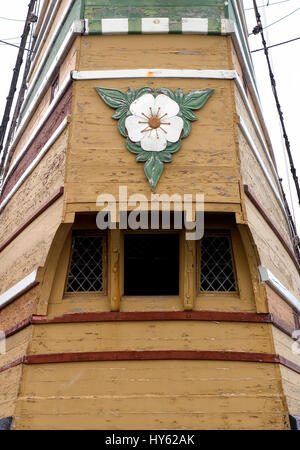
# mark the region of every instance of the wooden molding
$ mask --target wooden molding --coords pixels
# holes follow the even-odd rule
[[[204,351],[182,350],[152,350],[150,351],[114,351],[92,352],[60,353],[27,355],[24,359],[25,364],[61,363],[66,362],[78,362],[101,361],[136,360],[207,360],[230,361],[264,362],[273,363],[278,362],[278,355],[263,353],[235,352],[227,351]]]
[[[251,313],[229,312],[207,311],[178,311],[174,312],[93,312],[66,314],[62,316],[49,319],[43,315],[31,315],[7,330],[5,332],[6,337],[16,334],[24,328],[30,325],[62,323],[106,322],[129,321],[180,321],[184,320],[191,321],[208,321],[262,323],[269,323],[273,325],[281,331],[291,337],[294,330],[278,317],[273,314],[261,314]]]
[[[0,367],[0,373],[6,370],[8,370],[13,367],[17,366],[24,363],[25,359],[25,357],[23,356]]]
[[[5,331],[5,336],[6,338],[11,336],[17,333],[28,326],[31,325],[32,321],[32,315],[30,315],[30,316],[26,318],[12,327]]]
[[[277,354],[261,353],[221,351],[163,350],[158,350],[154,351],[117,351],[95,352],[60,353],[27,355],[22,362],[29,365],[34,364],[64,363],[75,362],[110,361],[139,360],[202,360],[225,361],[251,362],[270,363],[278,363],[286,367],[295,372],[300,374],[300,366],[285,358]]]
[[[50,206],[60,197],[62,196],[64,191],[64,187],[60,187],[58,191],[56,192],[45,202],[30,216],[12,233],[0,244],[0,252],[16,238],[24,229],[28,226],[41,214]]]
[[[197,351],[175,350],[158,350],[156,351],[119,351],[97,352],[58,353],[52,354],[37,354],[24,356],[4,365],[0,367],[0,372],[4,371],[21,364],[25,364],[29,365],[36,364],[62,363],[77,362],[108,361],[141,360],[202,360],[225,361],[247,362],[274,363],[280,364],[297,373],[300,374],[300,366],[293,362],[277,354],[240,352],[222,351]]]
[[[271,314],[259,314],[248,312],[231,312],[209,311],[180,311],[152,312],[148,312],[92,312],[67,314],[49,319],[45,316],[35,315],[32,316],[32,324],[68,323],[97,322],[130,321],[153,321],[184,320],[207,321],[219,321],[242,322],[271,323]]]
[[[244,185],[244,191],[247,196],[254,205],[258,210],[270,227],[281,243],[293,261],[299,274],[300,274],[300,266],[298,261],[293,250],[276,226],[270,218],[267,212],[256,197],[251,191],[248,185]]]

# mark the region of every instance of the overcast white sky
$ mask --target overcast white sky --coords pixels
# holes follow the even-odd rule
[[[300,179],[300,154],[299,150],[300,136],[300,115],[299,111],[300,99],[299,83],[300,79],[300,40],[270,49],[274,73],[277,83],[277,87],[294,158],[298,175]],[[259,9],[264,27],[295,11],[290,16],[275,24],[268,27],[265,31],[268,45],[274,44],[300,36],[300,0],[257,0],[258,5],[269,5]],[[261,100],[265,114],[265,118],[273,144],[280,176],[284,179],[284,185],[288,197],[288,179],[283,150],[283,144],[279,122],[270,86],[265,57],[262,51],[252,54]],[[0,39],[13,43],[19,44],[28,7],[29,0],[12,0],[6,1],[2,0],[0,8]],[[18,50],[19,49],[0,43],[0,59],[1,63],[0,82],[0,121],[3,113]],[[253,0],[244,0],[247,21],[250,33],[256,22],[253,9],[246,10],[253,7]],[[298,227],[300,231],[300,210],[293,186],[291,181],[293,200],[293,207]],[[249,40],[251,50],[261,48],[261,37],[252,35]],[[274,4],[280,1],[283,3]],[[3,18],[14,19],[9,20]]]

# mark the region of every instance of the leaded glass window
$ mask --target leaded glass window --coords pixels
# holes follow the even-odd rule
[[[201,241],[200,260],[200,291],[229,292],[236,292],[236,284],[234,268],[231,247],[230,235],[212,235],[214,234],[204,236]]]
[[[66,287],[66,292],[104,292],[105,278],[104,270],[105,250],[104,236],[97,236],[79,235],[73,237],[72,252]]]

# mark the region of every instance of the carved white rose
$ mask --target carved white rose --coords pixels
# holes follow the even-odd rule
[[[132,142],[140,142],[142,149],[151,152],[158,152],[163,151],[166,147],[168,142],[172,143],[177,142],[180,138],[183,127],[183,119],[177,115],[179,112],[179,105],[169,97],[161,93],[155,97],[151,94],[147,93],[131,103],[130,108],[132,115],[126,118],[125,123],[129,138]]]

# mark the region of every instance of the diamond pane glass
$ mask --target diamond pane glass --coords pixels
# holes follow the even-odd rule
[[[103,291],[103,237],[75,237],[73,243],[73,249],[66,290],[68,292],[96,292]]]
[[[229,238],[222,236],[211,236],[207,237],[204,237],[201,242],[201,276],[200,291],[212,291],[231,292],[236,291],[236,287]]]

